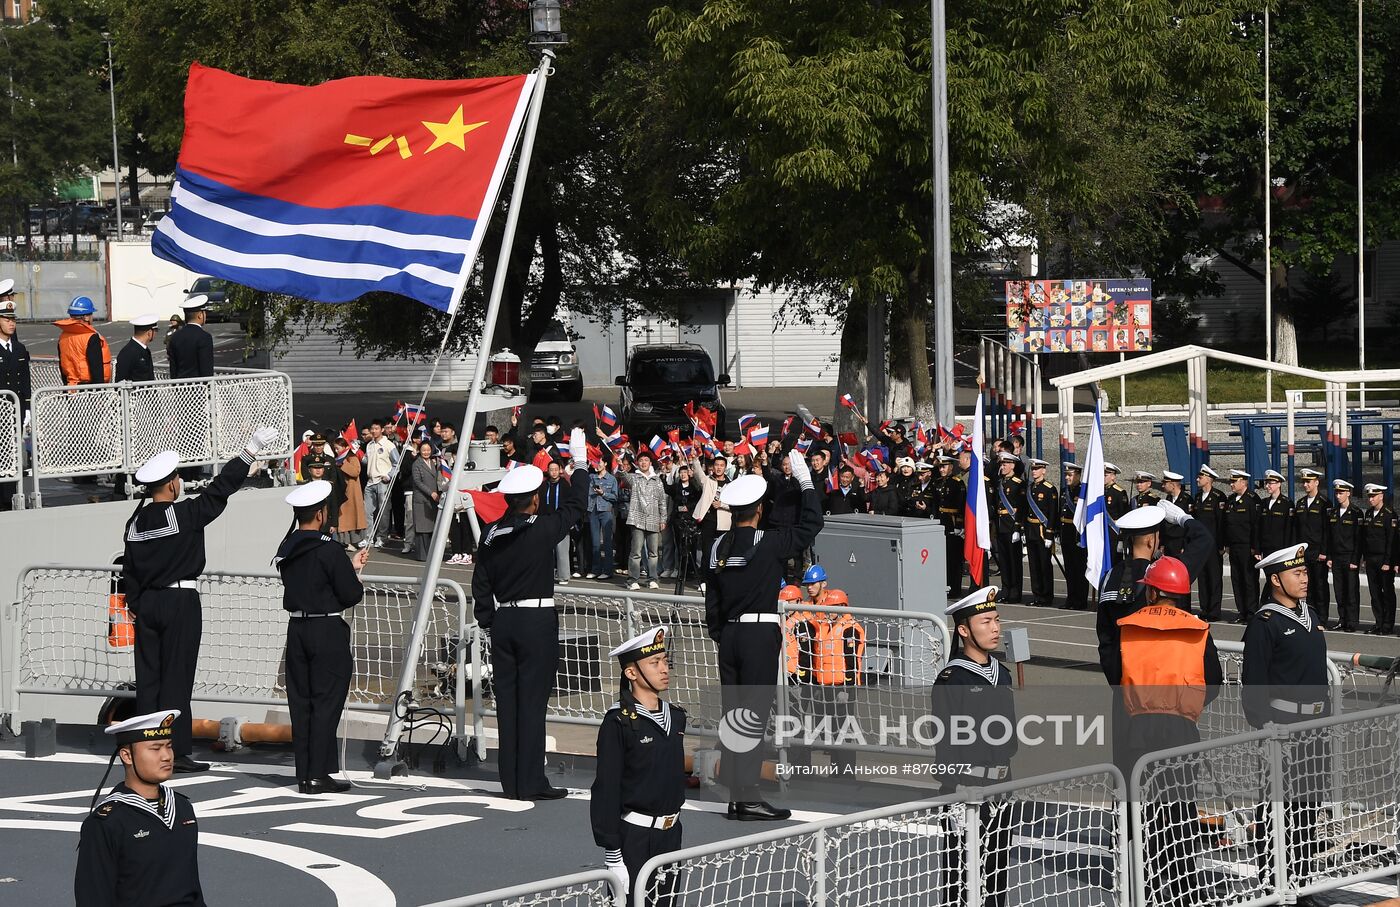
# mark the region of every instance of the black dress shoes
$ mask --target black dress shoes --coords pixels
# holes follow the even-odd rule
[[[209,763],[195,761],[189,755],[182,755],[175,758],[173,768],[174,773],[195,773],[207,771],[211,768]]]
[[[743,821],[779,821],[788,820],[791,816],[791,811],[787,809],[774,807],[763,800],[747,802],[730,803],[731,812],[728,817]]]
[[[342,793],[351,789],[351,785],[347,782],[337,780],[327,776],[298,782],[299,793],[307,795],[316,795],[330,793]]]
[[[568,793],[567,789],[550,786],[548,786],[543,790],[538,792],[528,799],[535,800],[555,800],[567,797]]]

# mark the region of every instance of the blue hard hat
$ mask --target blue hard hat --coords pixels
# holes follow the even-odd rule
[[[68,315],[73,316],[92,315],[95,311],[95,307],[93,302],[88,296],[78,296],[71,301],[68,307]]]
[[[815,564],[806,570],[801,581],[805,584],[820,582],[826,582],[828,578],[826,571],[820,564]]]

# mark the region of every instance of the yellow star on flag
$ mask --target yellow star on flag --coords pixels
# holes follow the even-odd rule
[[[426,149],[425,154],[445,145],[451,144],[464,151],[466,134],[486,124],[487,121],[468,124],[463,123],[463,106],[459,105],[452,117],[445,123],[438,122],[422,121],[424,126],[433,133],[434,139],[431,145]]]

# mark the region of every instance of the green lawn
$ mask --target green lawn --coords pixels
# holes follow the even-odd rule
[[[1129,406],[1156,404],[1184,405],[1187,401],[1186,367],[1184,363],[1127,376],[1126,381],[1126,401]],[[1263,402],[1266,397],[1266,376],[1264,371],[1218,362],[1208,368],[1207,385],[1208,401],[1213,404]],[[1304,355],[1301,363],[1304,367],[1325,370],[1355,369],[1355,352],[1350,350],[1326,350],[1312,355]],[[1276,373],[1273,377],[1273,402],[1285,403],[1285,391],[1292,389],[1321,389],[1322,382]],[[1119,379],[1111,379],[1102,385],[1113,407],[1119,405],[1120,383]],[[1368,362],[1368,367],[1380,368],[1400,365],[1388,350],[1383,362]],[[1309,394],[1304,401],[1312,407],[1321,406],[1321,396]]]

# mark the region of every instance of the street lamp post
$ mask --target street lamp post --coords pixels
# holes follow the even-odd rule
[[[931,256],[933,264],[935,413],[939,425],[953,425],[956,419],[953,379],[952,293],[948,142],[946,24],[944,0],[931,0],[932,184],[932,202],[933,220]]]
[[[121,199],[121,176],[118,149],[113,60],[112,51],[112,38],[109,32],[102,32],[102,38],[106,44],[109,70],[109,95],[111,112],[113,157],[114,167],[114,185],[115,207],[117,223],[117,238],[120,243],[124,238],[123,209]]]

